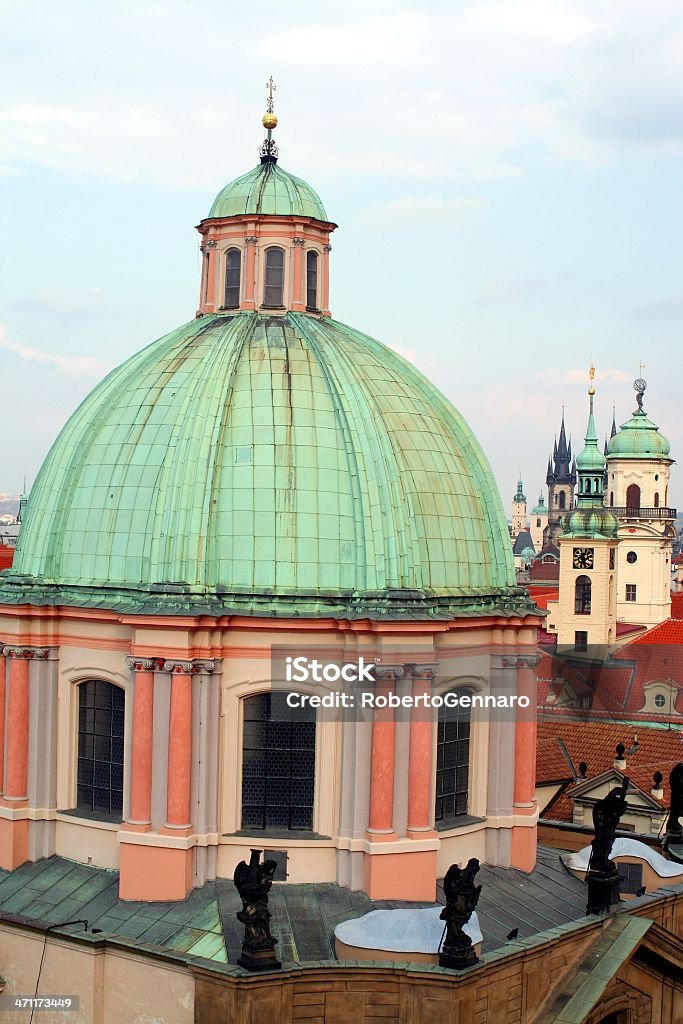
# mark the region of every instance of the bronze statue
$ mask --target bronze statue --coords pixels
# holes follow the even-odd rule
[[[626,794],[630,779],[624,776],[621,787],[612,788],[607,796],[597,801],[593,810],[593,819],[595,836],[591,844],[591,851],[586,878],[588,893],[587,914],[601,914],[609,911],[611,906],[619,902],[619,889],[620,877],[617,866],[610,857],[620,819],[627,807]]]
[[[482,887],[473,883],[480,866],[478,859],[472,857],[463,870],[455,864],[450,866],[444,879],[444,892],[446,899],[446,904],[439,917],[445,921],[445,941],[440,951],[439,962],[441,966],[462,969],[478,962],[470,937],[463,931],[463,927],[470,918],[478,902]]]
[[[671,795],[670,800],[670,808],[666,826],[666,843],[679,843],[683,841],[683,828],[679,820],[683,813],[683,763],[678,763],[672,770],[669,777]]]
[[[242,910],[237,913],[238,920],[245,925],[245,933],[242,946],[242,952],[237,964],[251,971],[276,969],[282,967],[274,952],[277,940],[271,936],[269,923],[271,915],[268,910],[268,894],[271,888],[277,861],[270,860],[260,863],[261,850],[252,849],[249,865],[244,860],[238,864],[234,873],[234,883],[242,901]]]
[[[621,787],[614,787],[607,796],[597,801],[593,809],[593,820],[595,836],[591,844],[592,849],[589,864],[589,870],[611,874],[617,870],[616,865],[609,858],[614,841],[619,821],[627,806],[625,795],[629,784],[629,779],[625,777]]]

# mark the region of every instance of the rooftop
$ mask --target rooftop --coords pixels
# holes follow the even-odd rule
[[[92,928],[102,929],[101,937],[122,940],[134,948],[163,951],[234,965],[241,949],[243,929],[235,916],[242,904],[231,880],[217,880],[192,891],[186,901],[166,903],[124,902],[118,899],[118,872],[80,865],[58,856],[27,864],[10,873],[0,871],[0,914],[21,915],[25,920],[52,923],[84,917]],[[519,928],[520,938],[582,918],[585,910],[585,885],[566,871],[560,862],[558,850],[539,847],[537,867],[529,875],[517,870],[482,865],[477,879],[483,888],[477,911],[487,953],[504,945],[511,929]],[[333,935],[336,924],[378,909],[392,909],[415,905],[392,901],[370,901],[366,894],[327,884],[274,884],[269,901],[273,933],[278,939],[278,957],[287,964],[334,959]],[[445,902],[440,884],[437,902]]]

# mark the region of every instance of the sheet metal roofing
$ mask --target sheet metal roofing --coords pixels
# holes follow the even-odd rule
[[[260,165],[226,185],[216,197],[209,213],[209,218],[227,217],[247,214],[309,217],[328,223],[327,214],[320,198],[309,184],[286,171],[276,163],[268,162]]]
[[[231,879],[220,879],[193,890],[185,900],[165,903],[122,901],[118,898],[119,872],[76,864],[58,856],[26,864],[10,873],[0,871],[0,914],[18,915],[27,920],[54,923],[85,917],[90,928],[102,929],[97,939],[117,941],[147,953],[173,953],[185,961],[209,960],[216,964],[236,964],[245,928],[235,918],[242,905]],[[538,847],[538,862],[532,873],[482,864],[478,879],[484,888],[477,909],[486,952],[504,946],[511,927],[519,927],[520,938],[582,918],[585,907],[585,885],[562,867],[558,851]],[[380,909],[415,908],[416,904],[397,901],[372,901],[362,892],[354,892],[331,883],[274,885],[269,896],[272,932],[278,938],[277,954],[286,964],[334,959],[333,934],[337,923]],[[444,903],[442,884],[437,885],[437,902]]]
[[[461,415],[411,364],[375,340],[340,323],[293,313],[277,317],[245,314],[201,317],[161,338],[116,369],[87,397],[59,435],[34,484],[12,571],[0,576],[0,602],[56,602],[119,608],[136,591],[151,589],[173,595],[178,605],[210,595],[219,609],[283,606],[327,614],[336,607],[348,614],[350,599],[393,603],[423,598],[468,599],[471,613],[477,614],[476,599],[530,609],[528,597],[515,588],[509,536],[497,487],[485,456]]]
[[[633,415],[608,442],[608,461],[619,459],[668,459],[670,451],[670,443],[659,431],[658,427],[649,419],[644,411],[636,411]]]

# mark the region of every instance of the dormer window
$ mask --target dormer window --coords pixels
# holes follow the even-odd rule
[[[318,306],[317,296],[318,284],[317,286],[318,268],[318,254],[313,250],[309,250],[307,254],[306,271],[307,271],[306,286],[306,308],[309,310],[317,310]]]
[[[277,247],[269,247],[265,253],[265,273],[264,306],[272,308],[283,308],[284,280],[284,251]]]
[[[225,299],[225,307],[229,309],[239,308],[240,302],[240,288],[241,254],[237,248],[231,248],[227,250],[226,259],[226,276]]]

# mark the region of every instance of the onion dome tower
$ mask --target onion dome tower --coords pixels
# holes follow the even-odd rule
[[[559,539],[560,557],[559,602],[548,607],[549,615],[556,627],[558,646],[597,658],[603,657],[608,646],[614,642],[616,631],[616,556],[619,524],[614,512],[604,506],[603,491],[605,459],[599,447],[594,418],[595,368],[590,366],[589,414],[584,447],[576,460],[579,485],[575,508],[566,515],[563,532]]]
[[[538,504],[532,509],[530,517],[530,531],[536,552],[540,552],[544,545],[544,532],[548,523],[548,507],[545,505],[543,493],[541,493],[538,500]]]
[[[674,460],[670,457],[670,444],[642,408],[647,382],[640,376],[634,383],[638,405],[630,419],[614,432],[608,444],[607,464],[608,478],[608,503],[619,519],[618,596],[617,613],[620,620],[650,626],[655,625],[669,618],[671,613],[671,560],[675,535],[676,509],[670,508],[668,502],[670,470]]]
[[[445,738],[422,713],[377,715],[370,724],[323,715],[308,707],[296,722],[279,701],[288,685],[281,652],[375,664],[382,684],[421,696],[465,686],[533,696],[538,611],[515,581],[508,525],[489,464],[470,428],[443,394],[398,353],[329,315],[330,220],[316,191],[278,164],[271,79],[259,164],[223,188],[198,228],[203,256],[198,316],[145,348],[107,376],[80,405],[54,443],[32,489],[12,569],[0,574],[0,679],[8,687],[6,726],[0,729],[0,765],[7,764],[0,804],[0,867],[12,869],[27,859],[59,855],[119,870],[122,899],[177,900],[208,879],[233,876],[234,864],[277,834],[291,881],[337,882],[375,897],[434,900],[438,864],[486,852],[490,862],[532,869],[536,850],[534,723],[501,716],[449,772],[443,771]]]
[[[518,480],[517,489],[512,502],[512,530],[511,534],[513,541],[517,538],[519,534],[527,529],[526,497],[523,492],[523,484],[520,472],[520,479]]]

